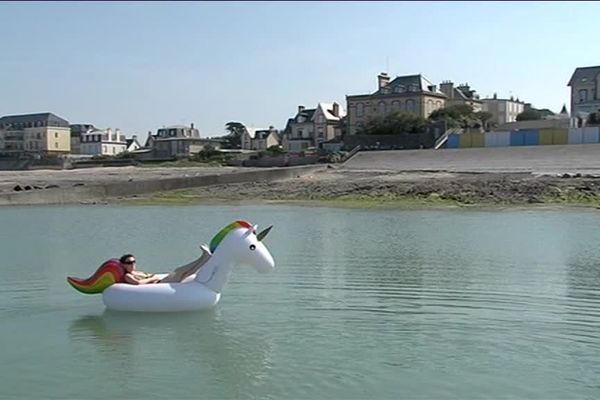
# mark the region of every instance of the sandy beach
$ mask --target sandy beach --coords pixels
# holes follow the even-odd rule
[[[572,145],[490,149],[432,150],[361,152],[344,164],[321,165],[309,173],[299,174],[287,179],[261,180],[238,183],[218,184],[153,193],[135,193],[99,201],[147,203],[244,202],[282,201],[297,202],[333,202],[340,204],[372,205],[376,204],[395,205],[423,204],[428,205],[528,205],[535,204],[600,206],[600,145]],[[118,167],[52,171],[48,170],[0,172],[0,194],[14,193],[16,188],[58,188],[64,189],[116,183],[125,186],[133,182],[167,180],[177,178],[260,171],[256,169],[225,167],[130,167]]]

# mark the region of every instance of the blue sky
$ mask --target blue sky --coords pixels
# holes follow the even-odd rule
[[[223,135],[226,122],[239,121],[249,126],[284,128],[288,118],[294,115],[299,104],[312,108],[320,101],[340,103],[345,108],[345,95],[374,92],[377,73],[386,71],[392,76],[420,73],[437,85],[442,81],[467,82],[482,96],[517,97],[538,107],[557,111],[570,100],[567,82],[576,67],[600,65],[600,51],[597,44],[597,19],[600,14],[599,2],[347,2],[188,2],[172,3],[150,2],[0,2],[0,115],[51,111],[73,123],[91,123],[102,128],[111,127],[142,136],[165,125],[195,123],[203,136]]]

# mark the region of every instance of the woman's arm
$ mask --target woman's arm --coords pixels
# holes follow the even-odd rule
[[[160,280],[157,276],[153,276],[146,278],[141,278],[134,275],[130,273],[126,273],[124,277],[125,282],[131,284],[136,285],[149,284],[156,283],[160,282]]]

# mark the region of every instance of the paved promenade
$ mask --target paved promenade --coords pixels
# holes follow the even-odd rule
[[[349,169],[370,170],[417,171],[481,172],[511,173],[516,172],[530,172],[536,174],[550,174],[578,173],[590,175],[600,176],[600,144],[588,144],[584,145],[563,145],[518,147],[423,150],[382,151],[368,151],[360,152],[345,164],[344,168]]]

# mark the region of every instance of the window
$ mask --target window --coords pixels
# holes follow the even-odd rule
[[[410,99],[406,101],[406,111],[411,112],[415,112],[415,101],[411,99]]]
[[[588,99],[588,94],[587,89],[582,89],[580,90],[579,91],[579,102],[586,102]]]
[[[433,100],[428,100],[427,105],[427,114],[431,113],[433,110]]]
[[[318,132],[318,137],[321,138],[325,135],[323,135],[323,130],[321,129],[319,129]]]
[[[364,114],[364,104],[362,103],[358,103],[356,107],[356,111],[357,117],[362,117]]]
[[[381,100],[378,104],[378,112],[382,114],[385,114],[386,112],[386,103],[382,101]]]
[[[54,143],[55,145],[56,150],[59,146],[59,143],[57,142]]]
[[[407,91],[406,90],[405,86],[401,85],[398,85],[397,87],[396,85],[395,92],[399,93],[403,93]]]
[[[57,138],[58,138],[58,132],[54,132],[54,137]]]
[[[391,108],[393,111],[397,111],[400,110],[401,105],[400,101],[396,100],[393,100],[391,104]]]

